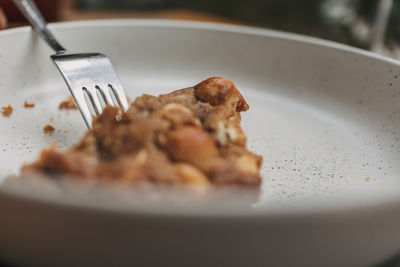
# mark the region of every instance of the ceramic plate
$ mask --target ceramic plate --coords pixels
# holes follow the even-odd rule
[[[108,205],[103,201],[85,201],[23,190],[17,187],[0,192],[0,258],[17,264],[40,265],[104,265],[122,263],[149,266],[167,262],[172,266],[267,266],[343,266],[364,266],[376,263],[392,255],[400,249],[400,84],[400,66],[396,61],[336,43],[290,34],[246,27],[158,20],[114,20],[55,24],[51,26],[62,43],[71,51],[96,51],[104,53],[111,59],[129,96],[133,98],[143,93],[158,94],[193,85],[210,76],[224,76],[235,83],[250,105],[250,110],[243,115],[243,127],[248,134],[248,148],[264,156],[262,193],[259,200],[249,208],[224,207],[205,209],[137,205],[129,206]],[[36,158],[40,150],[54,143],[61,149],[65,149],[79,140],[85,131],[85,126],[78,112],[58,111],[58,103],[68,96],[67,87],[48,58],[52,51],[27,27],[0,32],[0,106],[12,105],[15,112],[8,118],[0,117],[0,180],[10,174],[17,174],[21,165]],[[44,135],[42,129],[48,123],[56,128],[54,135]],[[33,109],[22,108],[25,100],[37,104]]]

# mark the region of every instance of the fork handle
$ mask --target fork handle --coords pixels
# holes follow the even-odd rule
[[[56,53],[62,53],[67,50],[59,43],[51,32],[47,27],[47,24],[39,10],[33,0],[13,0],[14,3],[23,14],[27,20],[28,20],[32,27],[47,43]]]

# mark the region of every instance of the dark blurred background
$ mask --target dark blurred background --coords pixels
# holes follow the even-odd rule
[[[287,0],[74,0],[35,0],[50,21],[64,21],[85,19],[114,18],[159,18],[210,21],[249,25],[263,27],[309,35],[340,42],[367,49],[375,46],[376,50],[388,50],[396,52],[397,46],[400,42],[400,0],[309,0],[305,1]],[[8,26],[19,25],[22,20],[10,0],[0,0],[0,5],[8,18]]]
[[[124,10],[128,9],[141,10],[145,11],[159,9],[184,9],[197,11],[218,16],[238,22],[252,25],[293,32],[325,38],[363,47],[367,45],[363,37],[363,33],[354,33],[354,27],[361,26],[369,27],[373,21],[378,1],[376,0],[309,0],[305,1],[287,0],[175,0],[137,0],[133,1],[119,0],[110,1],[106,0],[81,0],[77,2],[80,9],[87,10],[91,10],[95,9],[99,10],[116,9]],[[393,25],[399,25],[399,17],[392,16]],[[392,30],[399,31],[400,27],[392,27]],[[398,8],[400,1],[394,1],[398,3],[394,8]],[[399,13],[393,9],[393,14]]]

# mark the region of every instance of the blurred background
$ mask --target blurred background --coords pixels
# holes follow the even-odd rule
[[[400,59],[400,0],[309,0],[305,1],[287,0],[36,0],[36,2],[49,21],[65,21],[95,19],[128,18],[155,18],[218,22],[225,23],[241,24],[274,29],[303,34],[340,42],[365,49],[369,49],[395,57]],[[19,26],[25,22],[10,0],[0,0],[0,4],[8,21],[7,27]]]

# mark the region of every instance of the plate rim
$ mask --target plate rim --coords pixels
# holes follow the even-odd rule
[[[370,51],[344,44],[316,37],[308,36],[301,34],[259,27],[224,23],[209,22],[180,20],[172,19],[134,19],[112,19],[86,20],[59,22],[49,23],[49,28],[56,30],[66,28],[98,27],[111,26],[126,26],[147,27],[152,26],[170,28],[193,29],[213,30],[225,32],[259,35],[288,40],[317,45],[323,47],[332,48],[357,54],[380,60],[400,66],[400,62],[387,56],[381,55]],[[4,35],[29,32],[32,32],[30,25],[17,27],[0,31],[0,36]]]

